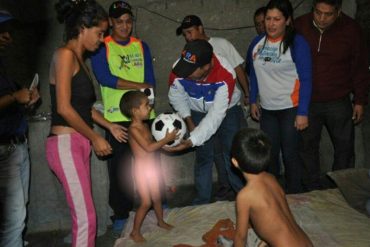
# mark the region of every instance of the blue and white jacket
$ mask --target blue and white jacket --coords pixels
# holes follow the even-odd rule
[[[236,76],[234,70],[224,57],[213,54],[213,67],[210,73],[204,81],[196,81],[183,78],[175,78],[173,74],[170,77],[170,87],[168,95],[170,103],[183,119],[184,118],[191,116],[191,110],[207,114],[190,134],[190,139],[194,146],[200,146],[205,142],[216,132],[225,116],[226,116],[226,110],[240,103],[241,91],[235,86],[236,80]]]

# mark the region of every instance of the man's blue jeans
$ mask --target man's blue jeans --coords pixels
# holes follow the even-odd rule
[[[244,181],[241,175],[231,164],[231,159],[230,155],[232,142],[234,136],[240,129],[245,122],[242,111],[241,106],[235,106],[227,110],[227,113],[219,128],[215,134],[201,146],[196,147],[196,153],[195,151],[196,160],[194,168],[194,178],[197,195],[193,202],[194,205],[209,203],[212,195],[212,169],[214,162],[214,152],[215,138],[221,141],[223,159],[229,182],[234,191],[237,192],[244,186]],[[195,125],[198,125],[206,114],[193,111],[191,113],[192,119]]]
[[[289,109],[277,110],[268,110],[262,109],[260,124],[260,128],[268,135],[272,143],[272,161],[268,169],[269,172],[276,176],[279,176],[279,153],[281,148],[285,170],[285,177],[286,193],[298,193],[302,192],[302,175],[303,165],[298,152],[299,133],[294,125],[297,112],[297,108],[287,108]]]
[[[29,180],[30,174],[30,168],[28,146],[26,142],[19,144],[14,144],[0,145],[0,247],[22,247],[23,245],[22,233],[25,227],[26,209],[26,205],[28,201]]]

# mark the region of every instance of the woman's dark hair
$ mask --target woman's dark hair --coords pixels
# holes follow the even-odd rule
[[[57,14],[57,18],[60,23],[65,23],[65,31],[64,38],[66,42],[77,37],[79,35],[81,27],[90,28],[96,26],[98,26],[101,21],[108,20],[108,15],[101,5],[97,3],[93,0],[59,0],[55,7]]]
[[[123,95],[120,101],[120,109],[122,114],[130,118],[132,117],[132,112],[134,108],[139,108],[142,102],[142,100],[147,98],[146,94],[140,91],[129,91]]]
[[[238,163],[239,168],[244,172],[248,173],[257,174],[261,172],[266,170],[270,164],[271,158],[271,143],[268,137],[263,131],[256,129],[246,128],[241,130],[235,135],[233,139],[231,153],[232,157],[236,159]]]
[[[293,45],[295,33],[293,22],[293,9],[292,5],[289,0],[270,0],[266,6],[266,10],[265,15],[266,16],[267,11],[273,9],[277,9],[282,13],[286,20],[288,20],[290,16],[290,23],[286,28],[285,34],[282,42],[283,48],[283,53],[284,55],[287,50],[287,49]]]

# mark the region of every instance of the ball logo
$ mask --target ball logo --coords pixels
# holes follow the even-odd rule
[[[189,63],[195,64],[197,59],[196,57],[197,56],[188,51],[184,50],[182,53],[183,60]]]

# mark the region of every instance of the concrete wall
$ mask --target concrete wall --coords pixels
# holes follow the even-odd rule
[[[25,1],[2,0],[0,6],[8,9],[22,21],[22,30],[17,35],[22,39],[17,45],[16,55],[11,58],[9,62],[14,78],[22,84],[27,85],[36,71],[40,74],[41,91],[43,99],[36,116],[30,123],[30,146],[32,165],[31,192],[30,198],[28,228],[29,232],[68,228],[70,223],[69,215],[62,190],[60,185],[48,168],[45,157],[44,142],[49,130],[49,122],[46,114],[50,111],[50,104],[48,82],[48,68],[53,51],[61,44],[63,29],[56,21],[53,5],[56,1]],[[136,19],[134,34],[148,43],[152,51],[153,61],[157,82],[157,88],[156,109],[158,113],[171,110],[167,98],[167,80],[170,69],[173,63],[179,55],[184,44],[183,38],[175,36],[175,31],[184,16],[190,14],[198,14],[202,19],[207,33],[211,36],[225,37],[234,44],[244,58],[249,43],[255,35],[253,24],[253,11],[268,1],[216,0],[137,0],[132,2]],[[93,188],[99,223],[99,234],[104,233],[105,227],[108,223],[109,209],[107,205],[107,194],[108,184],[105,163],[92,156],[92,170]],[[190,184],[193,180],[193,151],[179,155],[163,156],[163,164],[168,185]],[[370,140],[370,115],[367,111],[367,118],[361,126],[356,127],[356,166],[361,167],[365,166],[370,167],[370,147],[363,139]],[[322,154],[323,172],[329,169],[332,159],[332,148],[326,132],[323,132]],[[307,12],[311,9],[311,0],[305,1],[291,1],[295,7],[300,3],[296,10],[295,17]],[[346,0],[343,7],[344,11],[352,16],[356,14],[356,3],[351,0]],[[368,25],[369,13],[360,16]],[[107,9],[111,1],[98,1]],[[258,124],[249,120],[250,125],[258,128]],[[363,1],[364,6],[368,3]]]

